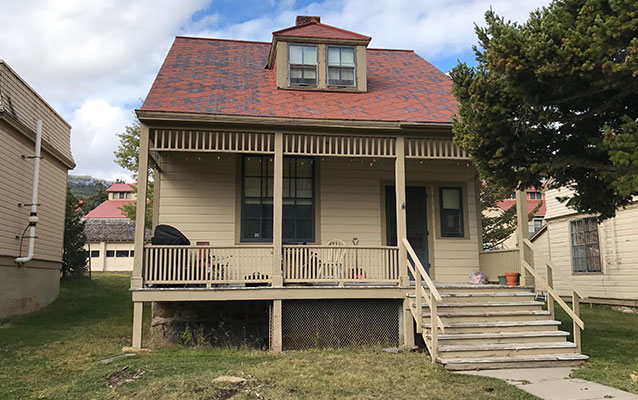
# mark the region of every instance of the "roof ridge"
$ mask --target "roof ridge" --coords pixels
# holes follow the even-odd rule
[[[192,36],[181,35],[177,35],[176,34],[175,39],[181,39],[198,40],[215,41],[234,42],[249,43],[260,44],[264,44],[271,45],[271,42],[255,41],[245,40],[231,39],[215,38],[211,38]]]
[[[408,52],[415,53],[415,50],[411,49],[397,49],[379,48],[367,48],[368,51],[383,51],[402,52]]]
[[[314,21],[312,21],[305,24],[286,28],[276,31],[272,32],[273,36],[278,35],[284,32],[300,28],[311,25],[316,25],[344,33],[352,34],[360,37],[364,40],[371,40],[370,36],[365,35],[352,31],[330,25]]]

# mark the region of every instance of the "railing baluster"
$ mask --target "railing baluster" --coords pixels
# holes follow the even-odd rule
[[[574,344],[576,345],[578,353],[582,352],[581,351],[581,331],[575,319],[573,322],[573,330]],[[579,317],[580,315],[579,310],[580,300],[579,296],[574,289],[572,292],[572,308],[575,315]]]
[[[555,306],[553,298],[549,295],[549,290],[546,297],[547,298],[548,310],[550,313],[552,319],[555,319]],[[550,289],[553,289],[553,272],[551,266],[548,264],[546,264],[547,284]]]

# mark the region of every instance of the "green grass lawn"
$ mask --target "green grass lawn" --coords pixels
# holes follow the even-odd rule
[[[585,329],[582,333],[582,352],[591,358],[584,367],[577,370],[571,376],[597,382],[638,394],[638,313],[629,314],[614,310],[609,307],[580,304],[580,315],[585,323]],[[558,305],[555,312],[558,320],[562,321],[561,330],[572,332],[573,328],[572,321]]]
[[[132,309],[128,289],[129,277],[125,275],[95,275],[93,280],[63,282],[59,298],[44,310],[21,317],[0,321],[0,399],[202,399],[309,399],[359,398],[400,399],[534,399],[531,395],[495,379],[453,374],[431,364],[426,353],[389,354],[377,349],[361,350],[301,351],[278,354],[249,349],[174,346],[101,365],[97,361],[121,354],[121,348],[130,344]],[[214,378],[226,374],[248,378],[247,382],[240,390],[224,388],[213,383]],[[148,311],[145,327],[150,325]]]

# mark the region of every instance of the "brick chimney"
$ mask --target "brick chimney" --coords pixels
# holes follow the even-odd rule
[[[320,16],[297,16],[296,19],[296,26],[304,25],[310,23],[320,23]]]

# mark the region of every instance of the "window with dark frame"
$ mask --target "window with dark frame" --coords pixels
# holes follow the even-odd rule
[[[118,258],[122,258],[129,257],[129,251],[127,250],[117,250],[115,256]]]
[[[317,63],[317,45],[303,45],[291,44],[288,46],[289,58],[289,84],[297,86],[316,86],[318,82]]]
[[[283,161],[283,214],[282,225],[284,242],[289,243],[314,242],[315,221],[314,216],[314,162],[312,158],[290,157],[285,157]],[[273,158],[266,156],[244,156],[242,162],[242,198],[241,241],[273,241]]]
[[[100,256],[100,251],[98,250],[91,250],[90,255],[91,258],[99,258]]]
[[[115,251],[113,250],[107,250],[106,253],[106,257],[114,257],[115,255]]]
[[[570,221],[570,229],[572,252],[572,260],[573,272],[577,273],[598,272],[602,271],[599,245],[598,228],[597,218],[593,217],[589,217],[581,219]]]
[[[121,192],[119,192],[119,199],[124,199],[125,197],[125,193]]]
[[[529,199],[532,200],[542,200],[542,193],[540,192],[529,192]]]
[[[354,47],[345,47],[327,46],[327,70],[328,86],[355,86],[355,51]]]
[[[464,220],[463,211],[462,188],[458,187],[439,187],[441,237],[464,237]]]

